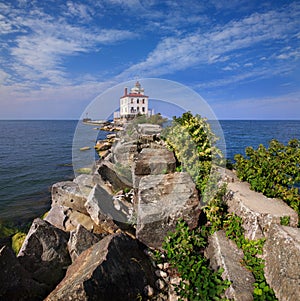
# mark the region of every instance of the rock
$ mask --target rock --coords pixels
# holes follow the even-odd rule
[[[136,140],[124,142],[120,140],[114,145],[112,149],[113,157],[113,161],[115,164],[118,163],[122,166],[128,167],[132,164],[135,153],[136,155],[137,149],[137,142]]]
[[[136,175],[162,174],[174,172],[176,167],[176,160],[173,152],[167,149],[163,148],[144,148],[136,157],[133,170]]]
[[[50,294],[45,300],[49,301],[70,300],[94,300],[105,301],[109,300],[118,301],[127,301],[138,300],[139,295],[143,296],[145,286],[149,285],[154,288],[155,279],[151,264],[149,260],[143,252],[137,241],[132,239],[124,234],[114,234],[106,237],[96,244],[82,253],[68,269],[65,277],[59,285]]]
[[[33,222],[30,229],[20,250],[18,256],[19,261],[26,270],[31,273],[34,280],[45,284],[52,289],[64,276],[66,267],[71,263],[71,260],[67,249],[67,245],[69,234],[53,226],[46,221],[37,218]]]
[[[231,286],[226,290],[225,295],[227,298],[232,299],[238,301],[248,301],[253,300],[253,284],[255,280],[251,272],[241,265],[241,260],[243,259],[244,255],[242,251],[238,249],[235,243],[227,238],[225,232],[223,230],[215,232],[212,236],[209,237],[209,244],[206,250],[206,255],[210,260],[210,264],[212,268],[216,271],[220,268],[224,269],[222,276],[223,279],[227,279],[232,282]]]
[[[155,283],[156,287],[160,290],[162,290],[166,287],[166,283],[161,279],[158,279]]]
[[[80,224],[82,225],[89,230],[93,230],[95,226],[94,222],[89,215],[84,214],[70,208],[62,206],[52,206],[49,212],[44,220],[48,222],[54,226],[64,231],[71,231],[75,229]]]
[[[144,291],[145,296],[148,297],[152,297],[154,294],[154,290],[150,285],[146,285],[148,286],[145,286]]]
[[[138,124],[137,127],[139,133],[146,135],[157,135],[161,133],[162,129],[163,128],[159,125],[155,124],[149,124],[146,123],[142,124]]]
[[[175,287],[180,285],[180,283],[182,279],[180,277],[174,276],[172,277],[170,277],[170,283],[168,291],[168,301],[178,301],[179,299],[179,298],[175,290]],[[184,299],[184,301],[189,301],[185,299]]]
[[[107,134],[106,138],[109,140],[114,140],[115,139],[117,135],[115,134]]]
[[[285,226],[281,226],[273,223],[270,228],[269,234],[264,246],[263,250],[265,262],[265,275],[267,282],[273,289],[278,300],[283,300],[296,301],[300,300],[300,229]]]
[[[94,222],[98,225],[107,225],[107,227],[112,229],[112,231],[116,230],[117,228],[113,221],[114,220],[122,222],[127,222],[127,217],[123,213],[115,209],[113,202],[113,197],[103,188],[97,184],[93,188],[89,196],[85,205],[87,210],[91,217]]]
[[[94,183],[93,179],[93,175],[85,174],[81,174],[74,178],[73,182],[77,184],[78,185],[81,192],[84,196],[88,196],[88,195],[93,187],[95,183]]]
[[[105,160],[103,160],[98,167],[98,172],[101,177],[105,182],[109,182],[111,185],[114,191],[119,191],[119,190],[132,187],[132,182],[131,169],[120,166],[122,165],[118,165],[112,164],[112,163]]]
[[[234,175],[232,177],[235,181],[227,183],[228,193],[226,197],[226,201],[228,206],[228,211],[233,212],[243,219],[243,227],[245,230],[245,237],[252,239],[256,239],[264,237],[268,235],[269,228],[272,223],[280,224],[280,218],[286,216],[290,217],[290,226],[297,227],[298,221],[298,214],[280,199],[268,198],[261,193],[250,190],[250,187],[248,183],[238,181]]]
[[[96,243],[100,240],[100,238],[86,229],[86,228],[79,224],[76,229],[76,230],[70,232],[70,237],[68,243],[68,249],[71,257],[73,263],[77,257],[84,251]]]
[[[167,273],[161,270],[156,270],[158,271],[155,271],[156,276],[163,278],[165,278],[169,275]]]
[[[98,151],[105,151],[111,148],[112,146],[112,142],[105,140],[101,140],[97,141],[97,142],[95,146],[95,149]]]
[[[137,154],[133,164],[132,170],[133,178],[133,184],[134,188],[138,188],[139,182],[142,176],[149,175],[165,174],[170,173],[175,171],[176,165],[176,160],[174,156],[173,152],[166,149],[159,149],[145,148],[138,154]]]
[[[200,213],[198,193],[192,180],[188,173],[177,173],[162,175],[150,175],[142,177],[139,186],[137,212],[137,221],[136,234],[138,239],[150,247],[156,248],[160,248],[165,237],[169,232],[175,230],[176,224],[179,219],[184,219],[188,224],[191,229],[197,226]]]
[[[27,301],[42,300],[47,292],[47,287],[44,285],[37,282],[32,279],[30,273],[23,268],[17,259],[11,248],[7,246],[0,247],[0,272],[0,300],[14,300]]]
[[[66,182],[60,182],[53,185],[51,195],[52,193],[52,206],[58,206],[56,205],[64,206],[70,208],[71,208],[84,214],[87,214],[86,208],[84,206],[86,199],[87,196],[84,195],[79,186],[76,182],[68,181],[64,181]]]

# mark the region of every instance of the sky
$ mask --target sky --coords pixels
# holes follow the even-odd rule
[[[197,92],[208,104],[218,119],[300,119],[300,1],[212,0],[98,0],[73,1],[51,0],[0,0],[0,119],[78,119],[93,99],[115,85],[131,80],[140,80],[143,85],[143,78],[156,78],[175,81]]]

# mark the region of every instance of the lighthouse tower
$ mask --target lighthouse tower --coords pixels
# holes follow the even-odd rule
[[[132,88],[131,89],[129,94],[127,88],[124,89],[124,94],[120,99],[120,117],[133,117],[138,114],[145,115],[149,116],[151,112],[148,108],[148,99],[149,97],[144,94],[144,88],[142,88],[138,80],[135,84],[136,85]]]

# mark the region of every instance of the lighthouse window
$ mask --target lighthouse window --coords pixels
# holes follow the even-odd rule
[[[145,112],[145,107],[142,107],[142,112]]]
[[[142,103],[144,104],[145,103],[145,99],[142,99]]]
[[[134,111],[134,107],[131,107],[131,113],[135,112]]]
[[[137,99],[137,103],[139,103],[139,99]]]
[[[139,112],[139,107],[137,107],[137,111]]]
[[[133,103],[133,98],[131,98],[131,103]]]

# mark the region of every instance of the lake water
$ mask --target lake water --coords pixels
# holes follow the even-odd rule
[[[12,222],[16,224],[27,222],[41,215],[49,209],[51,204],[50,191],[51,185],[59,181],[72,180],[74,176],[72,164],[72,145],[74,133],[77,125],[77,121],[8,121],[0,120],[0,222]],[[220,121],[224,134],[228,159],[232,159],[235,153],[244,153],[245,148],[250,145],[256,148],[260,144],[267,144],[273,138],[285,143],[294,138],[300,139],[300,121]],[[90,126],[86,126],[85,131],[96,131]],[[95,151],[91,148],[90,152]]]

